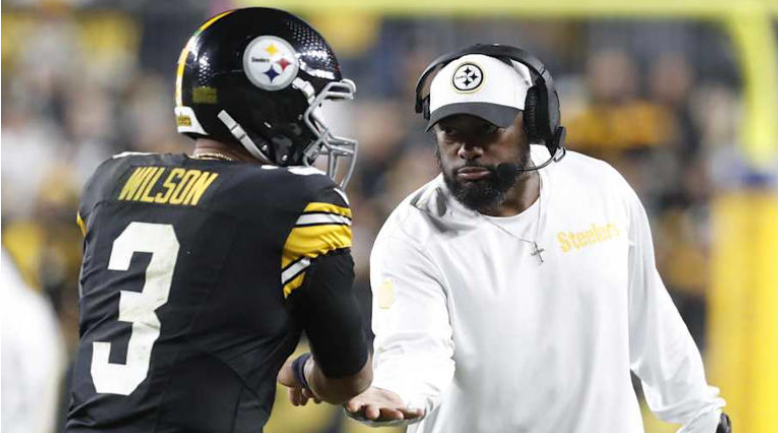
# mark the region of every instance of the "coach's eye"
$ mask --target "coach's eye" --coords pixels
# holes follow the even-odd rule
[[[491,124],[484,124],[481,129],[481,133],[485,135],[489,135],[497,133],[500,128],[495,125]]]
[[[439,125],[439,129],[444,135],[449,136],[453,136],[457,134],[458,132],[455,128],[448,126]]]

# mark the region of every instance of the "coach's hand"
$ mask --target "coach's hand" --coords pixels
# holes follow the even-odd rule
[[[352,418],[362,422],[377,423],[403,421],[410,423],[420,420],[424,413],[422,409],[408,409],[401,398],[394,392],[380,388],[370,387],[364,392],[348,401],[344,406],[348,415]]]
[[[295,358],[289,358],[280,370],[277,377],[277,382],[289,388],[287,392],[289,400],[293,406],[304,406],[311,400],[318,404],[322,401],[314,395],[311,391],[303,388],[303,384],[296,378],[292,364]]]

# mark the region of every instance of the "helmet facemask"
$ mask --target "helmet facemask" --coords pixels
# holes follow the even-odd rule
[[[303,121],[317,139],[306,147],[302,163],[306,166],[311,166],[320,155],[325,154],[327,158],[326,163],[326,174],[330,177],[344,189],[352,177],[357,155],[357,140],[333,134],[322,114],[321,106],[326,101],[354,100],[356,87],[353,81],[346,79],[330,82],[322,90],[310,103],[310,105],[303,115]],[[342,171],[339,167],[345,167],[345,172],[340,180],[336,179]]]

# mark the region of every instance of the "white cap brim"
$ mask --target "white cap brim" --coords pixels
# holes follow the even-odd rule
[[[441,120],[450,116],[464,114],[478,117],[500,128],[506,128],[513,124],[516,118],[522,111],[517,108],[488,103],[482,103],[469,102],[465,103],[457,103],[444,106],[431,113],[426,129],[428,130]]]

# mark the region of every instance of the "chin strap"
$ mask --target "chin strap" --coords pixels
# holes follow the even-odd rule
[[[251,155],[265,164],[273,164],[262,150],[266,150],[266,144],[261,151],[248,134],[226,111],[222,110],[217,116],[228,129],[232,135],[236,138]]]

